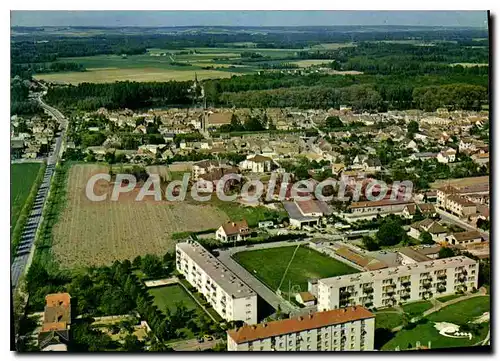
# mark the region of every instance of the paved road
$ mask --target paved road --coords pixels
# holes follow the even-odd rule
[[[305,244],[309,242],[309,240],[303,240],[299,241],[288,241],[268,243],[261,244],[250,246],[252,247],[244,246],[233,247],[223,250],[216,250],[220,253],[217,257],[221,262],[251,288],[262,298],[274,308],[277,309],[279,304],[282,312],[296,314],[299,309],[277,295],[274,291],[270,289],[244,268],[235,261],[231,256],[236,253],[241,251],[281,247],[286,246],[291,246],[301,244]]]
[[[214,339],[210,341],[206,340],[206,339],[202,342],[198,342],[198,339],[191,339],[185,340],[169,344],[175,351],[201,351],[214,348],[218,343],[224,342],[222,339]]]
[[[471,231],[478,231],[484,239],[485,241],[489,241],[489,233],[477,228],[455,216],[438,208],[436,208],[437,213],[439,214],[441,219],[446,222],[454,224]]]
[[[56,109],[47,105],[38,97],[37,99],[42,107],[50,114],[58,120],[61,126],[61,133],[56,137],[54,151],[49,156],[47,160],[47,165],[42,184],[38,190],[31,212],[28,217],[21,236],[21,240],[16,251],[11,267],[11,279],[13,289],[17,288],[19,280],[31,262],[35,248],[34,246],[36,235],[43,217],[42,214],[46,201],[56,164],[63,150],[63,144],[65,137],[67,122],[63,115]]]

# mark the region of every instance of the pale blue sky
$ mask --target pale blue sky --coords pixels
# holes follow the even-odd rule
[[[168,26],[293,26],[318,25],[371,25],[446,26],[487,27],[487,11],[481,11],[241,11],[236,11],[11,11],[11,26],[149,26],[153,27]]]

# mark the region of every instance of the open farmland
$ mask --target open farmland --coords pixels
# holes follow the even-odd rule
[[[357,273],[358,271],[350,266],[304,246],[286,246],[288,247],[271,248],[252,251],[246,251],[237,253],[232,257],[251,273],[266,284],[273,290],[277,290],[286,271],[280,290],[284,292],[288,292],[289,284],[291,280],[291,285],[300,287],[301,291],[307,291],[307,281],[310,279],[332,277],[346,274]]]
[[[210,70],[204,70],[200,68],[193,69],[188,66],[187,70],[178,70],[155,68],[97,68],[82,72],[53,73],[49,74],[39,74],[35,76],[36,79],[54,83],[63,83],[76,84],[85,82],[100,83],[106,83],[118,81],[135,81],[139,82],[166,81],[182,81],[193,80],[195,76],[195,71],[199,80],[221,78],[227,78],[241,73],[233,73],[228,71]]]
[[[93,174],[109,172],[107,166],[78,164],[71,167],[68,179],[68,194],[66,204],[54,229],[53,254],[62,267],[67,267],[109,264],[115,260],[129,259],[149,253],[158,254],[173,250],[175,243],[172,239],[172,233],[206,230],[217,227],[228,219],[227,215],[216,207],[208,205],[193,205],[186,202],[156,202],[150,196],[139,202],[135,201],[138,190],[120,196],[118,201],[110,201],[111,187],[106,183],[97,183],[94,189],[96,194],[108,194],[108,199],[100,202],[91,202],[85,195],[86,182]]]
[[[15,226],[16,222],[30,192],[34,182],[37,177],[41,164],[39,163],[22,163],[20,164],[12,164],[10,168],[11,170],[11,187],[10,191],[11,213],[11,226]]]

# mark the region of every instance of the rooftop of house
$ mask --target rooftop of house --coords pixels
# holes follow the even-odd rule
[[[256,155],[252,157],[247,159],[249,161],[260,163],[272,161],[273,160],[269,157],[264,156],[260,155]]]
[[[222,227],[226,235],[245,234],[249,233],[249,228],[248,224],[246,220],[242,220],[237,222],[229,221],[226,223],[222,224],[221,228]]]
[[[370,271],[382,269],[389,266],[384,262],[371,257],[369,257],[360,254],[353,251],[347,247],[339,247],[335,253],[344,258]]]
[[[296,317],[288,319],[269,322],[253,325],[245,325],[242,327],[228,331],[228,335],[237,343],[239,344],[261,339],[309,330],[323,327],[372,318],[375,315],[362,306],[355,306],[346,308],[314,313],[308,315]]]
[[[431,259],[417,250],[411,247],[403,247],[398,250],[398,253],[400,253],[408,257],[417,262],[423,262],[428,261]]]
[[[229,112],[225,112],[221,113],[213,113],[208,116],[207,123],[210,125],[228,124],[231,123],[232,116],[233,114]]]
[[[192,240],[185,242],[177,243],[176,248],[181,250],[187,254],[189,258],[205,271],[215,283],[217,283],[223,290],[234,298],[244,298],[256,295],[254,291],[232,272],[228,269],[214,256],[197,242]]]
[[[302,292],[298,293],[298,294],[303,302],[309,302],[314,301],[316,300],[315,296],[311,294],[312,293],[305,291],[307,292]]]
[[[57,294],[50,294],[46,296],[46,304],[44,312],[42,331],[51,331],[64,330],[68,327],[66,326],[71,323],[71,305],[70,301],[71,297],[68,293],[59,293]]]
[[[333,277],[321,279],[317,282],[330,286],[339,287],[346,287],[358,283],[370,283],[379,280],[384,280],[396,277],[400,277],[414,274],[430,272],[430,270],[437,268],[445,269],[446,268],[466,266],[475,264],[477,262],[465,256],[457,256],[455,257],[447,258],[427,261],[409,265],[386,268],[378,271],[370,271],[354,274]]]
[[[477,231],[465,231],[467,232],[462,232],[454,233],[450,236],[454,237],[457,241],[461,242],[462,241],[474,240],[475,239],[482,238],[481,234]]]

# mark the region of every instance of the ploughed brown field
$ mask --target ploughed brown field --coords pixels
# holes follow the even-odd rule
[[[139,188],[127,194],[121,194],[118,201],[110,200],[113,185],[103,181],[96,183],[94,190],[96,194],[108,194],[107,200],[99,202],[90,201],[85,194],[86,183],[92,175],[98,173],[108,173],[108,166],[92,164],[79,164],[71,167],[69,172],[66,204],[54,229],[53,253],[56,259],[64,267],[99,265],[109,264],[116,260],[132,259],[139,255],[150,253],[160,255],[173,250],[175,245],[172,234],[178,232],[199,231],[214,228],[228,220],[228,216],[220,209],[209,204],[192,204],[185,202],[154,201],[153,197],[145,197],[143,201],[135,201]]]

